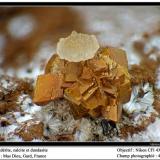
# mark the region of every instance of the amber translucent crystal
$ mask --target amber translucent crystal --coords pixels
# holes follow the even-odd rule
[[[50,74],[53,76],[58,76],[62,78],[62,83],[61,87],[59,82],[54,77],[54,81],[59,87],[59,91],[63,88],[63,98],[67,99],[71,105],[71,110],[75,118],[75,119],[80,118],[87,115],[94,117],[102,116],[106,119],[108,119],[116,122],[120,120],[122,111],[121,103],[126,103],[130,98],[131,91],[130,76],[128,72],[128,66],[126,54],[123,50],[115,48],[103,48],[99,49],[93,58],[84,61],[76,62],[70,62],[66,60],[60,59],[58,55],[52,56],[48,63],[46,67],[46,74]],[[52,94],[57,95],[57,86],[52,84],[52,79],[49,83],[47,79],[43,81],[47,84],[49,88],[52,88]],[[47,100],[49,101],[53,100],[59,96],[55,96]],[[45,96],[41,96],[41,92],[37,91],[40,97],[45,99]],[[46,88],[42,89],[42,87],[36,87],[44,90]],[[38,100],[34,102],[38,102]]]
[[[56,74],[52,74],[48,73],[48,74],[38,76],[37,81],[37,83],[35,89],[33,101],[38,104],[42,105],[51,100],[54,100],[58,98],[62,97],[63,93],[63,90],[61,89],[62,83],[62,77]]]

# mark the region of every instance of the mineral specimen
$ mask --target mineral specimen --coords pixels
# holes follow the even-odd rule
[[[94,117],[102,116],[106,119],[108,119],[116,122],[120,120],[122,111],[122,103],[125,103],[129,101],[131,93],[130,78],[128,71],[128,65],[126,55],[124,51],[120,49],[108,47],[109,48],[100,48],[95,36],[91,36],[82,34],[76,32],[72,32],[71,36],[60,41],[58,44],[57,54],[53,55],[49,61],[46,67],[45,74],[39,76],[37,82],[35,90],[34,98],[34,102],[38,104],[43,104],[44,102],[48,102],[58,98],[64,98],[70,102],[71,106],[72,112],[75,118],[80,118],[87,115]]]

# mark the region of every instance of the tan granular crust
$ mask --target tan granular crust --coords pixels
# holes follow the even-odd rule
[[[130,125],[132,126],[126,125],[124,125],[120,130],[120,136],[122,139],[126,139],[128,136],[129,135],[133,136],[131,135],[135,134],[139,134],[138,133],[146,130],[147,126],[148,126],[152,123],[154,123],[156,117],[154,116],[156,115],[153,115],[141,123],[141,125],[134,126]]]
[[[152,54],[158,54],[159,51],[157,49],[153,48],[147,53],[144,52],[144,48],[146,44],[151,37],[155,35],[159,35],[160,34],[160,30],[158,29],[157,29],[149,33],[144,32],[146,33],[143,34],[143,40],[137,41],[136,40],[133,44],[133,47],[138,54],[141,58],[141,60],[140,65],[134,65],[130,66],[129,72],[131,76],[131,82],[133,86],[136,85],[138,85],[142,83],[146,83],[148,82],[155,86],[155,84],[157,76],[156,72],[158,67],[160,63],[160,61],[159,57],[157,57],[157,61],[155,60],[150,59],[149,56]],[[130,134],[131,136],[145,130],[147,126],[154,122],[157,115],[152,115],[149,119],[145,120],[141,125],[135,127],[127,125],[126,125],[120,129],[121,137],[122,138],[128,138],[126,137]],[[153,91],[154,96],[155,100],[153,104],[155,110],[160,114],[160,91],[154,88]]]
[[[132,85],[137,85],[142,83],[146,83],[148,82],[152,84],[155,84],[156,79],[155,68],[152,70],[152,68],[145,67],[147,66],[143,64],[139,65],[132,65],[130,69],[129,68],[129,72],[131,76],[131,81]],[[154,64],[150,63],[150,66]]]
[[[20,111],[20,109],[17,105],[16,102],[10,102],[0,101],[0,114],[4,114],[11,111]]]
[[[67,141],[74,141],[74,135],[72,134],[62,134],[64,135],[60,135],[50,136],[49,139],[46,140],[50,141],[64,141],[62,142]]]
[[[29,94],[31,95],[33,90],[33,86],[32,86],[31,82],[28,82],[24,80],[20,79],[7,76],[1,76],[0,81],[2,81],[3,80],[12,82],[13,86],[9,86],[8,88],[4,88],[3,86],[0,86],[0,114],[5,114],[6,112],[15,111],[20,111],[20,108],[18,104],[17,103],[17,99],[20,94],[24,93]],[[14,87],[14,85],[15,85],[17,86]]]
[[[133,46],[136,51],[141,58],[141,60],[140,65],[132,65],[130,68],[129,72],[131,75],[131,81],[133,85],[138,85],[136,84],[144,83],[148,82],[154,85],[156,80],[156,71],[159,64],[159,58],[157,61],[150,59],[149,58],[150,53],[145,53],[144,50],[145,45],[145,41],[135,41],[133,44]],[[149,36],[148,38],[150,38]],[[153,53],[153,50],[152,51]]]
[[[159,65],[160,64],[159,49],[154,47],[149,50],[150,51],[145,52],[145,47],[146,45],[153,36],[155,36],[160,35],[160,30],[159,28],[160,24],[158,24],[154,29],[149,32],[144,32],[144,33],[141,40],[140,40],[133,42],[133,47],[138,55],[140,56],[141,60],[141,61],[140,65],[135,65],[131,66],[130,71],[129,71],[131,75],[131,80],[133,84],[140,84],[142,81],[143,83],[148,82],[154,84],[155,84],[156,78],[157,77],[156,72]],[[150,55],[154,54],[157,58],[157,60],[153,60],[149,58]]]
[[[41,139],[43,136],[43,123],[39,121],[33,120],[29,120],[24,123],[22,123],[21,127],[17,129],[16,128],[15,134],[19,136],[25,141],[32,141],[34,139]]]
[[[160,90],[155,90],[154,99],[155,97],[153,105],[155,110],[160,114]]]

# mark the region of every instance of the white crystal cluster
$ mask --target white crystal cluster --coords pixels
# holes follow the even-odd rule
[[[153,112],[153,101],[154,103],[153,87],[148,83],[139,85],[133,87],[131,97],[129,102],[123,105],[123,109],[126,113],[130,114],[137,113],[146,112],[150,110],[150,111],[152,110]]]
[[[93,58],[95,54],[99,48],[99,45],[97,40],[95,36],[94,35],[90,35],[79,33],[78,33],[75,31],[73,31],[70,36],[69,36],[66,38],[61,38],[58,43],[57,46],[57,53],[60,57],[62,59],[69,60],[67,61],[77,62],[82,61]]]

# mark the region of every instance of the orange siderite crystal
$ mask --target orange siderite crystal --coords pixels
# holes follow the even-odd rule
[[[45,70],[45,74],[40,76],[37,81],[34,97],[34,102],[38,104],[43,104],[43,102],[48,102],[53,100],[57,98],[64,98],[71,103],[71,110],[75,118],[80,118],[84,116],[89,115],[93,117],[102,116],[105,118],[116,122],[120,120],[122,111],[122,104],[127,102],[130,98],[131,90],[130,80],[130,76],[128,72],[128,65],[126,55],[124,51],[120,49],[114,48],[103,48],[99,49],[93,58],[84,61],[76,62],[72,62],[62,59],[56,54],[52,56],[47,65]],[[39,87],[44,85],[45,83],[47,87]]]

